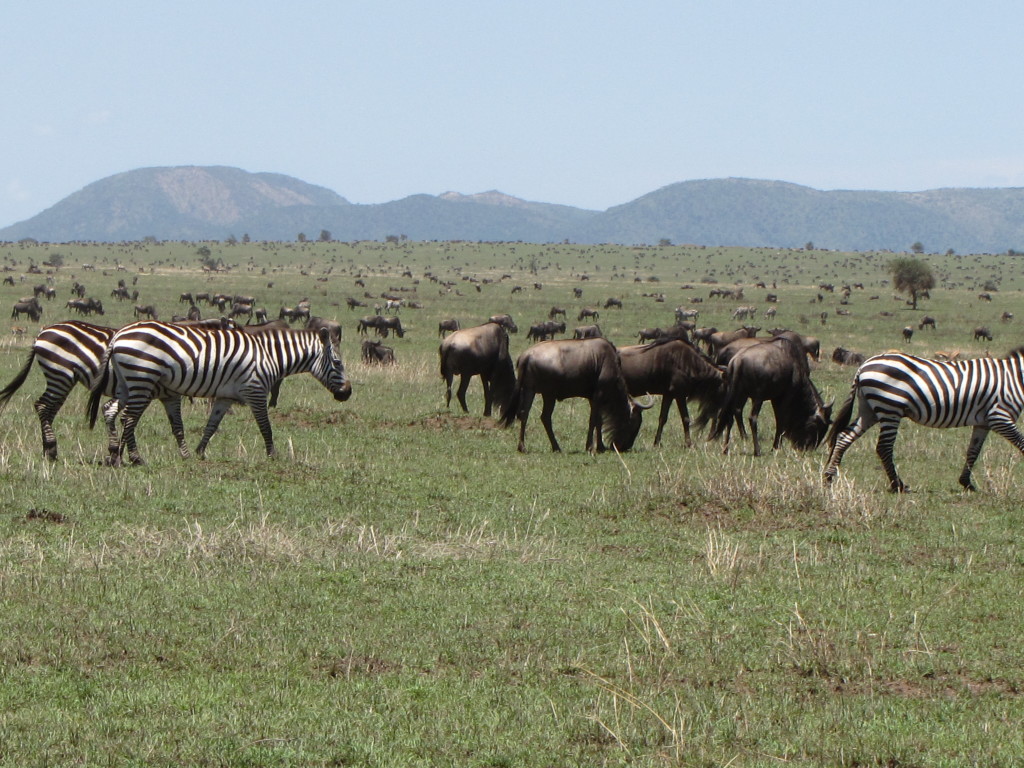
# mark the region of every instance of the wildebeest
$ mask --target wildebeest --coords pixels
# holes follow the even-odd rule
[[[450,407],[453,379],[457,375],[462,377],[456,394],[463,411],[469,412],[465,396],[473,376],[480,376],[484,397],[484,416],[490,416],[495,404],[504,415],[515,384],[515,372],[509,349],[509,341],[507,329],[499,323],[489,322],[481,325],[455,331],[441,342],[439,347],[440,373],[446,384],[446,407]]]
[[[373,328],[378,335],[384,338],[388,338],[389,332],[393,331],[400,338],[404,338],[405,332],[398,316],[390,316],[386,317],[378,315],[362,317],[357,326],[357,330],[361,335],[366,335],[369,328]]]
[[[367,339],[362,342],[361,347],[361,354],[363,362],[367,364],[387,365],[396,363],[393,347],[385,346],[380,340],[371,340]]]
[[[540,341],[552,339],[555,333],[565,333],[566,325],[563,321],[554,321],[551,320],[531,325],[527,335],[527,339]]]
[[[848,350],[842,347],[837,347],[832,354],[832,361],[842,365],[861,365],[866,359],[865,355]]]
[[[599,319],[599,310],[592,308],[585,308],[587,307],[581,309],[577,317],[577,321],[581,321],[586,318]]]
[[[751,400],[751,411],[748,419],[754,445],[754,455],[759,457],[758,416],[764,401],[771,401],[777,427],[772,448],[778,449],[784,436],[798,449],[807,450],[817,447],[825,437],[830,421],[832,404],[825,405],[811,378],[805,351],[790,339],[778,337],[764,343],[750,346],[739,353],[730,361],[726,369],[727,391],[717,417],[711,440],[725,435],[724,453],[728,451],[732,422],[738,419],[747,400]]]
[[[1008,311],[1004,311],[1001,316],[1001,320],[1004,322],[1008,322],[1012,320],[1014,316],[1013,312]]]
[[[647,328],[641,329],[638,333],[638,339],[641,344],[647,341],[652,341],[663,338],[666,334],[665,330],[659,327]]]
[[[915,329],[911,326],[905,326],[902,330],[902,335],[905,341],[911,341]]]
[[[930,327],[932,330],[936,330],[936,322],[934,317],[926,315],[921,320],[918,327],[918,330],[922,330],[926,327]]]
[[[346,297],[346,304],[351,311],[357,307],[367,307],[366,303],[352,297]]]
[[[598,324],[591,325],[579,326],[574,330],[573,339],[599,338],[604,336]]]
[[[158,315],[157,311],[153,305],[135,305],[133,310],[135,318],[138,320],[145,316],[149,319],[154,320],[158,320]]]
[[[88,316],[95,312],[101,316],[105,314],[102,305],[102,301],[92,298],[86,299],[73,299],[68,301],[65,306],[69,309],[75,310],[78,314]]]
[[[586,445],[588,452],[605,450],[603,432],[607,431],[613,448],[618,451],[631,449],[641,424],[643,406],[633,400],[628,393],[617,350],[608,340],[601,338],[580,340],[551,340],[534,345],[519,356],[516,366],[517,379],[511,399],[500,422],[508,428],[518,418],[520,425],[518,451],[525,452],[525,435],[529,414],[535,395],[540,394],[543,401],[541,417],[553,451],[561,450],[552,428],[552,414],[557,401],[575,397],[587,398],[591,406]]]
[[[14,303],[11,318],[17,320],[23,314],[27,316],[34,322],[38,322],[41,318],[42,308],[38,301],[33,298],[27,301],[19,301]]]
[[[609,297],[606,301],[603,308],[607,309],[613,307],[620,309],[624,307],[623,306],[621,299],[614,297]]]
[[[293,322],[300,321],[308,321],[311,313],[309,306],[300,306],[293,307],[281,307],[279,314],[279,319],[288,320]]]
[[[707,341],[710,353],[713,358],[717,356],[720,350],[737,339],[744,338],[753,338],[760,329],[759,327],[751,326],[744,326],[736,330],[716,332],[710,334]]]
[[[796,343],[803,349],[805,353],[816,361],[820,361],[820,340],[815,337],[805,335],[789,330],[773,331],[773,337],[782,337],[787,338]]]
[[[561,315],[564,319],[566,316],[566,310],[563,308],[555,306],[552,306],[549,311],[549,319],[553,320],[556,316]]]
[[[982,327],[976,327],[973,332],[973,339],[976,341],[980,339],[984,339],[990,342],[994,339],[991,332],[987,327],[980,326]]]
[[[675,402],[682,421],[686,446],[692,445],[687,398],[697,398],[701,404],[701,423],[706,423],[711,415],[719,409],[725,390],[724,378],[721,370],[707,361],[689,341],[672,338],[666,338],[650,343],[619,348],[621,366],[629,394],[635,397],[642,395],[663,395],[654,445],[658,447],[673,402]]]
[[[321,327],[329,330],[332,343],[336,344],[340,344],[343,334],[342,327],[338,322],[329,320],[318,316],[311,316],[305,325],[306,329],[318,331]]]
[[[510,333],[518,333],[518,327],[509,314],[497,314],[489,317],[487,322],[496,323],[505,328]]]
[[[438,335],[443,338],[447,332],[448,333],[460,330],[461,325],[458,319],[452,318],[440,320],[438,327]]]

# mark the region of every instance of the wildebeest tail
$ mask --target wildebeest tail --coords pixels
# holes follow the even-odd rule
[[[848,427],[851,420],[857,393],[857,380],[855,379],[849,396],[836,414],[833,422],[827,436],[827,439],[830,449],[834,447],[839,434]]]
[[[29,374],[35,358],[35,350],[32,349],[23,367],[11,382],[2,390],[0,390],[0,412],[4,409],[12,396],[25,382]]]
[[[706,413],[703,408],[696,422],[699,428],[709,420],[714,420],[714,426],[708,440],[715,440],[719,438],[734,419],[734,387],[731,378],[726,385],[724,394],[716,407],[709,408]]]

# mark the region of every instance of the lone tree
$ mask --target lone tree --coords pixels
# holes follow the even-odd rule
[[[935,278],[928,264],[918,259],[907,257],[900,257],[889,262],[888,269],[892,277],[894,286],[897,290],[903,293],[909,293],[911,297],[912,308],[916,310],[919,297],[935,286]]]

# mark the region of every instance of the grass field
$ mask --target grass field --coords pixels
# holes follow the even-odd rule
[[[37,371],[0,416],[0,598],[0,765],[390,766],[914,766],[1019,766],[1024,712],[1022,473],[1016,449],[993,436],[975,469],[979,493],[963,494],[956,483],[969,433],[904,425],[895,450],[899,468],[915,493],[890,496],[869,435],[849,450],[834,488],[819,483],[825,450],[800,455],[788,447],[755,460],[748,442],[735,443],[729,456],[702,440],[687,450],[674,414],[659,449],[652,448],[654,412],[649,413],[633,452],[592,456],[584,451],[587,404],[566,400],[554,414],[564,453],[552,455],[535,412],[527,436],[528,453],[516,453],[516,434],[483,418],[480,385],[470,387],[470,415],[446,408],[437,363],[437,322],[454,316],[467,326],[508,311],[520,325],[512,353],[526,349],[525,330],[555,306],[567,308],[570,332],[580,307],[600,307],[603,331],[619,345],[634,342],[638,328],[671,325],[676,305],[700,307],[700,323],[729,329],[738,303],[759,306],[759,326],[787,326],[822,339],[823,359],[812,372],[826,399],[845,400],[854,372],[825,360],[837,345],[870,354],[890,349],[998,355],[1022,343],[1024,271],[1010,255],[926,255],[939,283],[917,313],[893,298],[884,267],[891,255],[685,247],[640,248],[468,243],[206,243],[228,272],[203,273],[195,244],[2,245],[0,255],[17,283],[0,287],[6,307],[43,280],[24,271],[59,254],[63,262],[41,324],[67,319],[63,305],[76,278],[105,303],[108,326],[131,321],[131,305],[108,297],[120,278],[169,318],[183,290],[251,294],[273,314],[307,296],[315,314],[341,321],[353,398],[340,405],[309,376],[287,379],[272,421],[281,457],[268,461],[255,422],[242,408],[225,420],[204,461],[179,459],[160,408],[150,410],[138,429],[145,467],[115,470],[100,465],[106,438],[85,426],[85,390],[75,391],[56,423],[61,459],[45,462],[32,403],[43,387]],[[344,301],[397,288],[423,305],[400,313],[408,336],[390,340],[399,364],[383,369],[361,364],[356,320]],[[21,368],[39,325],[11,320],[28,331],[0,341],[0,385]],[[190,444],[198,442],[207,407],[199,402],[184,406]],[[839,317],[839,292],[819,295],[821,283],[863,283]],[[900,331],[926,314],[938,321],[905,344]],[[707,298],[711,287],[745,288],[744,302]],[[780,295],[775,321],[761,320],[768,291]],[[993,330],[993,343],[972,340],[978,324]],[[612,296],[623,299],[623,310],[602,309]]]

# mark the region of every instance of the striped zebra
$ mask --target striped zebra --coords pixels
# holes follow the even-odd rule
[[[1015,424],[1024,407],[1024,346],[999,359],[986,358],[940,362],[904,354],[892,353],[872,357],[858,369],[849,398],[842,407],[829,434],[831,453],[824,472],[824,480],[829,483],[836,477],[842,457],[851,444],[876,422],[881,426],[876,449],[889,480],[891,492],[903,492],[909,490],[896,471],[892,450],[901,418],[908,418],[922,425],[939,428],[969,426],[973,429],[959,483],[967,490],[976,490],[970,475],[990,429],[1002,436],[1024,453],[1024,437]],[[857,419],[850,424],[855,399],[859,400]]]
[[[102,365],[102,357],[116,329],[79,321],[66,321],[46,327],[37,335],[25,364],[10,384],[0,391],[0,410],[4,409],[12,397],[26,381],[31,371],[33,363],[37,362],[45,380],[45,390],[33,405],[40,422],[44,457],[54,461],[58,458],[57,441],[52,424],[73,389],[79,383],[90,389],[95,384]],[[198,325],[221,328],[222,320],[198,321]],[[178,441],[180,450],[188,451],[183,433]],[[109,396],[114,392],[109,385],[103,394]],[[168,412],[173,431],[176,425]]]
[[[113,385],[115,402],[103,412],[109,430],[120,413],[123,433],[110,439],[109,464],[120,465],[125,449],[132,464],[143,464],[135,439],[135,425],[153,399],[179,402],[182,396],[211,398],[215,401],[196,453],[201,457],[232,402],[248,404],[259,428],[269,457],[275,452],[266,399],[274,385],[286,376],[310,371],[339,401],[346,401],[352,393],[342,362],[326,328],[319,331],[282,329],[251,334],[235,329],[196,328],[145,320],[118,331],[109,342],[100,376],[91,393],[89,404],[90,427],[95,423],[104,389]]]

